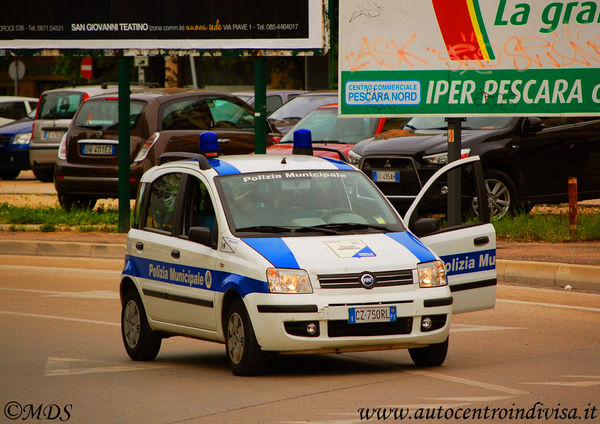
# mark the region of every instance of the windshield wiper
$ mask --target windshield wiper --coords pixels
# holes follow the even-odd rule
[[[311,229],[323,229],[332,230],[336,232],[353,230],[368,229],[372,229],[380,231],[390,231],[387,227],[375,225],[359,223],[348,222],[346,223],[335,223],[323,224],[314,226],[306,227],[304,228]]]
[[[283,226],[276,226],[260,225],[252,226],[240,228],[236,228],[236,232],[260,232],[271,233],[290,232],[294,232],[299,227]]]

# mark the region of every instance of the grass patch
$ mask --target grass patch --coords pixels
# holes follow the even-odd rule
[[[513,216],[506,216],[499,220],[493,220],[497,238],[512,241],[521,241],[526,242],[537,241],[554,242],[552,243],[575,241],[596,241],[600,240],[600,214],[579,214],[577,225],[577,233],[575,237],[571,236],[568,216],[564,214],[541,215],[523,214]]]
[[[14,206],[4,202],[0,206],[0,224],[9,225],[11,230],[19,231],[25,226],[32,225],[36,225],[40,226],[40,231],[49,232],[56,231],[62,227],[75,227],[84,231],[115,231],[115,228],[118,224],[118,210],[114,209],[102,210],[75,210],[67,211],[59,207],[36,207],[38,208]]]

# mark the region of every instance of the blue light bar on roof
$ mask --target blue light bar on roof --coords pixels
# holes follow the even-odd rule
[[[299,129],[293,132],[293,148],[292,153],[295,154],[313,155],[312,140],[312,135],[310,130],[306,129]]]
[[[219,152],[218,151],[218,137],[216,133],[209,131],[207,131],[200,134],[199,141],[199,152],[207,157],[217,157]]]

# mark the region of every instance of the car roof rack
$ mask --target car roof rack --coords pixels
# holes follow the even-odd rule
[[[172,160],[176,160],[187,159],[197,160],[199,164],[199,168],[202,170],[207,170],[212,168],[208,161],[207,157],[204,155],[199,153],[183,152],[167,152],[160,155],[159,161],[159,165],[161,165]]]

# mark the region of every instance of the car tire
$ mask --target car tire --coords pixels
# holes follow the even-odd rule
[[[507,215],[513,215],[517,207],[518,198],[517,197],[517,190],[515,185],[509,176],[503,172],[495,170],[489,170],[485,172],[485,184],[488,195],[488,202],[490,210],[490,217],[500,219]],[[472,207],[477,215],[478,208],[476,197],[472,203]]]
[[[36,178],[42,182],[53,182],[53,169],[51,168],[42,168],[34,166],[32,168],[33,173]]]
[[[162,337],[157,333],[151,330],[147,318],[143,304],[140,297],[135,289],[130,289],[124,295],[123,300],[121,318],[121,332],[124,345],[127,352],[131,359],[138,361],[149,361],[155,359],[161,347]]]
[[[72,195],[67,194],[58,192],[58,197],[59,203],[63,209],[69,211],[73,209],[92,210],[95,206],[97,199],[86,196]]]
[[[422,348],[410,348],[409,353],[413,361],[417,366],[430,367],[439,366],[443,364],[447,355],[449,340],[449,336],[444,342],[430,345]]]
[[[0,179],[5,180],[15,180],[18,176],[20,174],[20,170],[12,170],[10,171],[4,171],[0,172]]]
[[[266,355],[259,346],[248,314],[242,300],[238,298],[234,300],[228,309],[225,321],[225,341],[227,358],[233,373],[239,376],[247,376],[259,374],[264,368]]]

